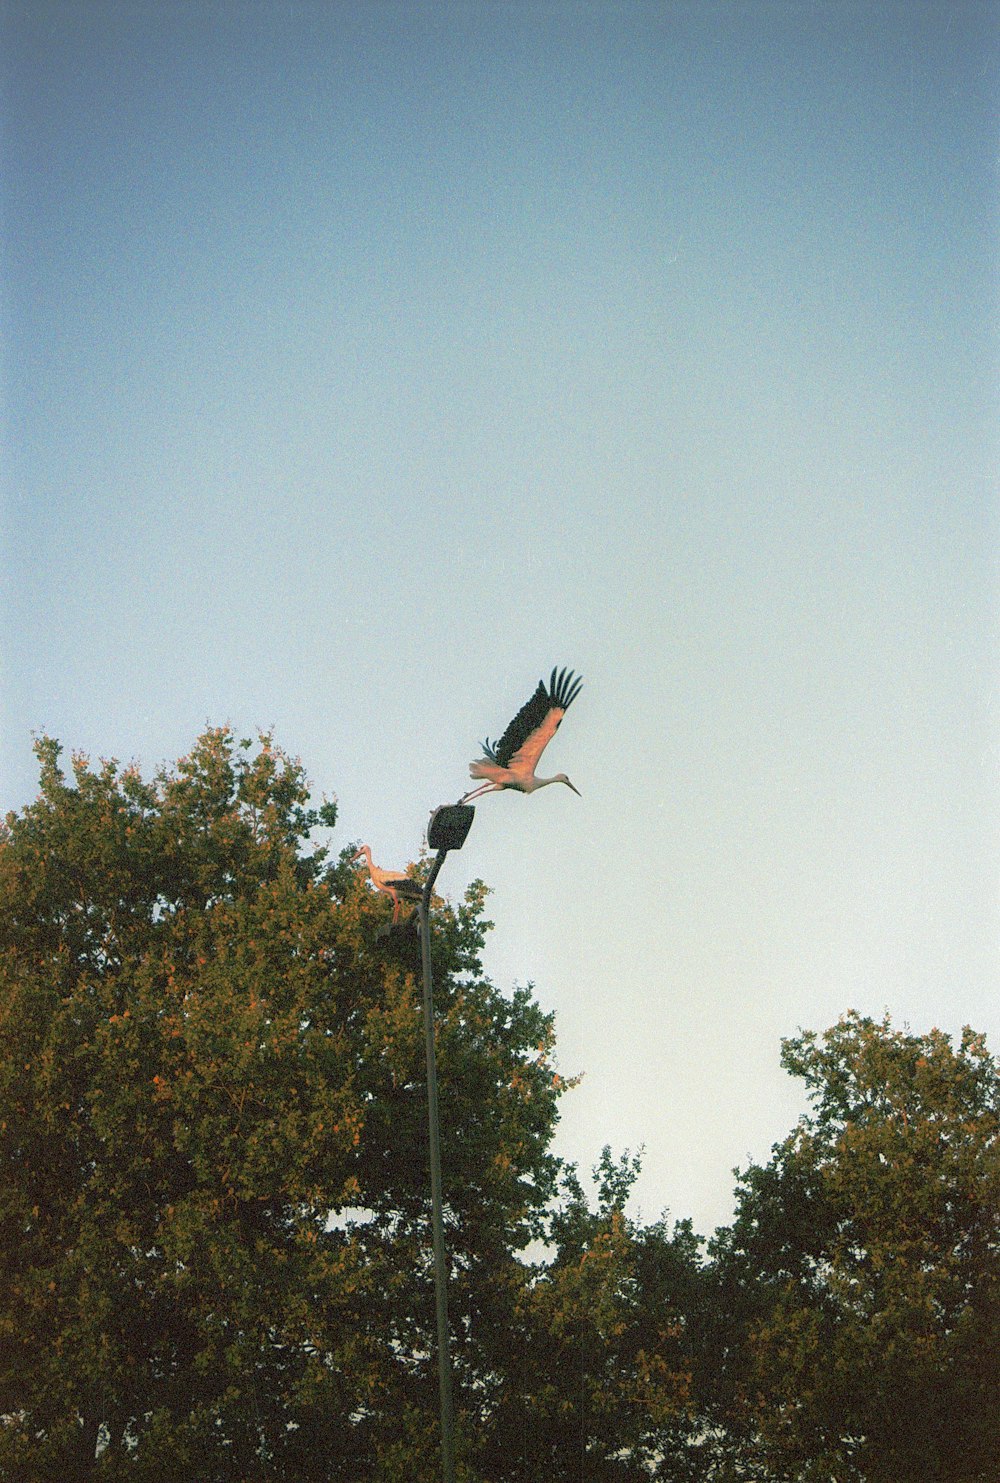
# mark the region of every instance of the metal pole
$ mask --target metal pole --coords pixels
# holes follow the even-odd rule
[[[444,1242],[435,1042],[429,925],[429,903],[434,882],[448,852],[443,848],[438,854],[422,892],[419,910],[427,1071],[430,1170],[431,1189],[441,1426],[442,1468],[443,1483],[454,1483],[453,1428],[453,1409],[447,1307],[447,1279]]]

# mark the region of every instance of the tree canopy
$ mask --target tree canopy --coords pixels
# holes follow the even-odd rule
[[[8,816],[0,843],[0,1474],[9,1478],[408,1479],[437,1476],[432,1263],[429,1244],[424,1053],[415,937],[385,933],[386,907],[350,865],[351,845],[334,861],[308,835],[336,818],[333,805],[311,809],[302,768],[264,736],[254,745],[218,728],[202,736],[188,758],[146,783],[135,768],[74,756],[68,779],[55,741],[40,741],[41,795],[18,816]],[[476,1477],[476,1455],[498,1452],[511,1381],[545,1306],[524,1248],[545,1235],[561,1172],[549,1148],[564,1086],[552,1063],[553,1024],[524,987],[504,996],[482,975],[485,887],[475,882],[459,906],[436,902],[433,943],[452,1328],[464,1476]]]
[[[302,768],[265,734],[251,743],[221,727],[201,736],[189,756],[145,781],[136,768],[74,756],[67,771],[55,740],[39,741],[40,795],[0,830],[0,1477],[21,1483],[90,1479],[222,1483],[428,1483],[439,1476],[435,1334],[419,949],[412,929],[388,930],[389,902],[368,889],[349,842],[336,857],[311,837],[336,823],[335,805],[312,806]],[[705,1247],[688,1222],[642,1224],[627,1211],[639,1158],[603,1149],[591,1190],[551,1152],[565,1081],[555,1069],[553,1021],[526,986],[503,994],[483,973],[486,887],[475,881],[457,905],[435,898],[432,932],[459,1476],[463,1483],[638,1483],[642,1479],[995,1483],[1000,1442],[1000,1079],[980,1036],[917,1035],[851,1014],[824,1035],[805,1031],[783,1043],[784,1066],[804,1083],[811,1107],[765,1163],[738,1175],[735,1219]]]
[[[717,1326],[727,1314],[730,1332],[708,1347],[715,1364],[714,1393],[724,1428],[744,1441],[743,1454],[766,1466],[764,1477],[890,1483],[906,1478],[969,1483],[996,1479],[1000,1465],[1000,1080],[981,1037],[966,1029],[957,1048],[938,1030],[920,1036],[850,1013],[823,1037],[809,1031],[783,1042],[783,1064],[806,1083],[812,1107],[764,1167],[751,1166],[739,1180],[736,1221],[718,1235],[713,1249]]]
[[[0,1107],[3,1350],[0,1371],[0,1471],[84,1476],[98,1451],[101,1477],[356,1477],[402,1436],[408,1448],[432,1447],[431,1300],[426,1228],[425,1119],[420,1012],[412,967],[384,952],[375,938],[384,907],[344,865],[331,867],[306,836],[334,810],[311,811],[302,770],[265,737],[256,749],[216,729],[176,768],[145,784],[135,770],[75,757],[68,783],[54,742],[41,742],[42,795],[5,829],[0,857]],[[464,1132],[447,1140],[450,1237],[456,1273],[458,1334],[490,1321],[505,1262],[535,1234],[556,1173],[548,1149],[560,1088],[549,1062],[552,1026],[526,993],[504,999],[478,973],[484,891],[475,886],[462,906],[437,911],[443,1125]]]

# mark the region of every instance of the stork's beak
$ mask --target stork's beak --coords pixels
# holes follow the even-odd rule
[[[578,795],[576,796],[582,796],[579,791],[572,783],[568,778],[565,779],[566,785],[570,787],[572,791]]]

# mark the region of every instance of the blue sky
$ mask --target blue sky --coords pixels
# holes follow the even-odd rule
[[[998,1044],[997,467],[997,4],[363,4],[4,0],[2,26],[3,655],[0,805],[20,808],[36,792],[31,731],[152,768],[183,753],[207,723],[273,729],[342,812],[333,844],[364,839],[388,866],[414,856],[430,809],[464,790],[468,763],[556,663],[581,671],[586,684],[545,759],[581,788],[484,799],[468,843],[440,878],[452,895],[477,875],[494,887],[488,966],[499,985],[528,980],[556,1016],[562,1069],[585,1077],[566,1102],[558,1148],[588,1167],[603,1145],[647,1149],[636,1200],[644,1216],[691,1215],[703,1232],[729,1216],[733,1165],[765,1156],[803,1106],[778,1064],[779,1038],[858,1009],[922,1029],[972,1024]]]

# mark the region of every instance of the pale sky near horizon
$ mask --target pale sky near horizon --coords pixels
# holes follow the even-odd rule
[[[0,809],[21,808],[37,791],[31,732],[154,768],[184,753],[207,723],[269,728],[341,808],[332,846],[363,839],[388,866],[416,856],[430,809],[467,788],[467,765],[555,664],[576,669],[586,682],[539,771],[566,771],[579,789],[484,798],[465,850],[449,858],[439,884],[453,898],[477,875],[493,887],[487,967],[500,988],[528,980],[556,1018],[560,1068],[584,1079],[565,1099],[556,1149],[588,1169],[603,1146],[646,1150],[634,1206],[643,1218],[690,1216],[703,1234],[731,1216],[734,1165],[765,1157],[805,1105],[779,1064],[779,1039],[856,1009],[920,1031],[973,1024],[1000,1052],[997,611],[998,4],[372,3],[4,0],[0,7],[3,647]]]

